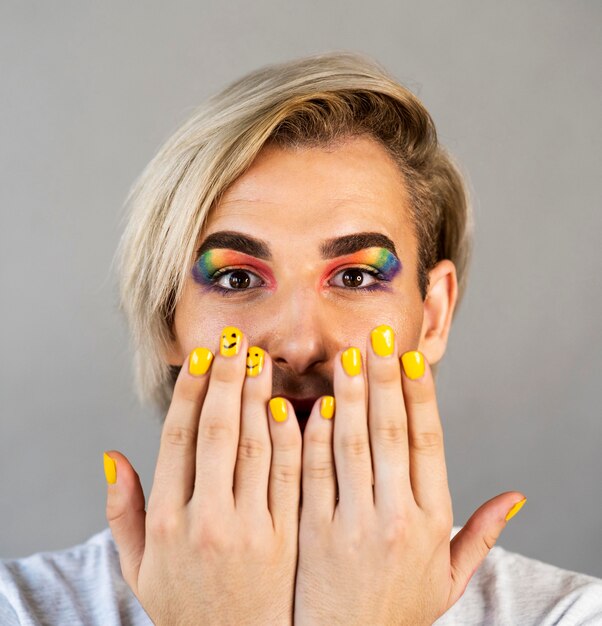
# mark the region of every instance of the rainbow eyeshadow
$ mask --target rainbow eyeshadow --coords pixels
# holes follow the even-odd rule
[[[372,247],[360,251],[351,255],[345,257],[345,263],[357,263],[372,266],[382,274],[384,280],[390,281],[398,274],[402,267],[401,262],[392,252],[385,248],[379,247]]]
[[[247,256],[233,250],[221,249],[211,249],[202,254],[192,269],[193,278],[199,283],[203,285],[209,286],[213,283],[211,279],[214,273],[219,269],[230,266],[236,266],[241,264],[241,256]]]

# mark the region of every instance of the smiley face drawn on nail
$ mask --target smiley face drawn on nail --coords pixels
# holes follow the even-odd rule
[[[261,373],[263,365],[264,357],[264,351],[258,347],[254,346],[249,349],[247,353],[246,368],[247,375],[252,377],[256,377]]]
[[[242,337],[242,333],[237,327],[229,326],[223,329],[221,337],[220,348],[220,353],[224,356],[233,356],[238,354],[240,344]]]

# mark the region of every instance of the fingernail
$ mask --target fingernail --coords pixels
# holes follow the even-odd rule
[[[196,376],[204,375],[208,370],[214,357],[213,353],[205,347],[194,348],[190,355],[189,364],[189,374]]]
[[[510,509],[505,518],[506,521],[510,520],[513,516],[517,514],[527,501],[527,500],[526,496],[524,499],[518,502]]]
[[[321,401],[320,409],[320,413],[323,418],[327,419],[331,419],[334,415],[335,403],[335,398],[332,396],[324,396]]]
[[[394,343],[395,335],[393,329],[388,325],[381,325],[371,330],[371,341],[373,350],[377,355],[385,357],[391,355],[394,350]]]
[[[402,360],[403,368],[406,374],[410,379],[415,380],[420,378],[424,375],[425,369],[424,357],[420,351],[410,351],[402,354]]]
[[[105,477],[108,484],[115,484],[117,479],[116,463],[110,456],[104,453],[103,460]]]
[[[359,349],[354,347],[350,347],[342,353],[342,357],[341,358],[343,367],[346,373],[350,376],[355,376],[361,373],[361,353]]]
[[[220,355],[230,357],[238,354],[242,340],[242,331],[233,326],[227,326],[222,331],[220,342]]]
[[[269,404],[270,410],[273,417],[275,421],[280,422],[284,422],[287,418],[287,405],[285,399],[278,397],[270,399]]]
[[[247,351],[246,370],[247,377],[255,377],[259,375],[263,369],[265,354],[263,349],[253,346]]]

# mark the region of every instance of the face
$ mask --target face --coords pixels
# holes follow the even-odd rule
[[[366,137],[349,139],[333,148],[283,149],[265,146],[249,169],[226,192],[210,216],[198,240],[199,251],[175,312],[174,327],[176,341],[168,358],[170,364],[181,365],[194,347],[205,346],[216,352],[221,341],[227,346],[229,337],[222,337],[223,328],[234,325],[247,334],[250,346],[259,346],[268,352],[273,362],[273,394],[289,398],[298,413],[310,410],[298,399],[306,399],[309,409],[319,395],[333,395],[333,360],[339,350],[357,346],[365,357],[370,330],[384,323],[395,329],[399,354],[419,348],[432,363],[442,355],[434,345],[436,335],[445,341],[454,302],[453,291],[446,287],[422,302],[417,281],[417,243],[409,219],[409,198],[401,176],[389,155],[376,141]],[[448,260],[431,275],[431,286],[442,277],[456,277]],[[430,309],[441,300],[442,308]],[[446,278],[445,285],[455,284]]]

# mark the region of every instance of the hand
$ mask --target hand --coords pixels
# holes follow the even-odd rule
[[[377,356],[369,340],[367,347],[367,381],[364,377],[360,351],[354,348],[362,373],[351,377],[343,370],[339,351],[334,369],[335,419],[322,419],[316,402],[303,435],[302,506],[300,522],[299,555],[295,595],[295,624],[431,624],[461,598],[466,585],[505,527],[505,517],[512,505],[524,497],[518,492],[505,492],[482,505],[450,543],[453,521],[451,500],[448,488],[442,432],[431,370],[427,363],[423,377],[413,380],[400,370],[397,343],[390,328],[386,326],[391,356]],[[421,353],[407,353],[416,366]],[[339,497],[336,502],[337,481]]]
[[[190,354],[179,374],[162,432],[157,464],[147,514],[144,509],[144,497],[138,476],[124,456],[111,450],[108,471],[116,470],[116,483],[108,485],[107,518],[118,548],[123,577],[155,624],[292,624],[292,618],[298,532],[302,438],[292,406],[285,400],[289,418],[279,423],[266,413],[272,390],[272,364],[267,352],[262,372],[257,377],[245,376],[248,341],[238,330],[239,354],[231,356],[216,355],[207,374],[193,377],[189,372]]]

